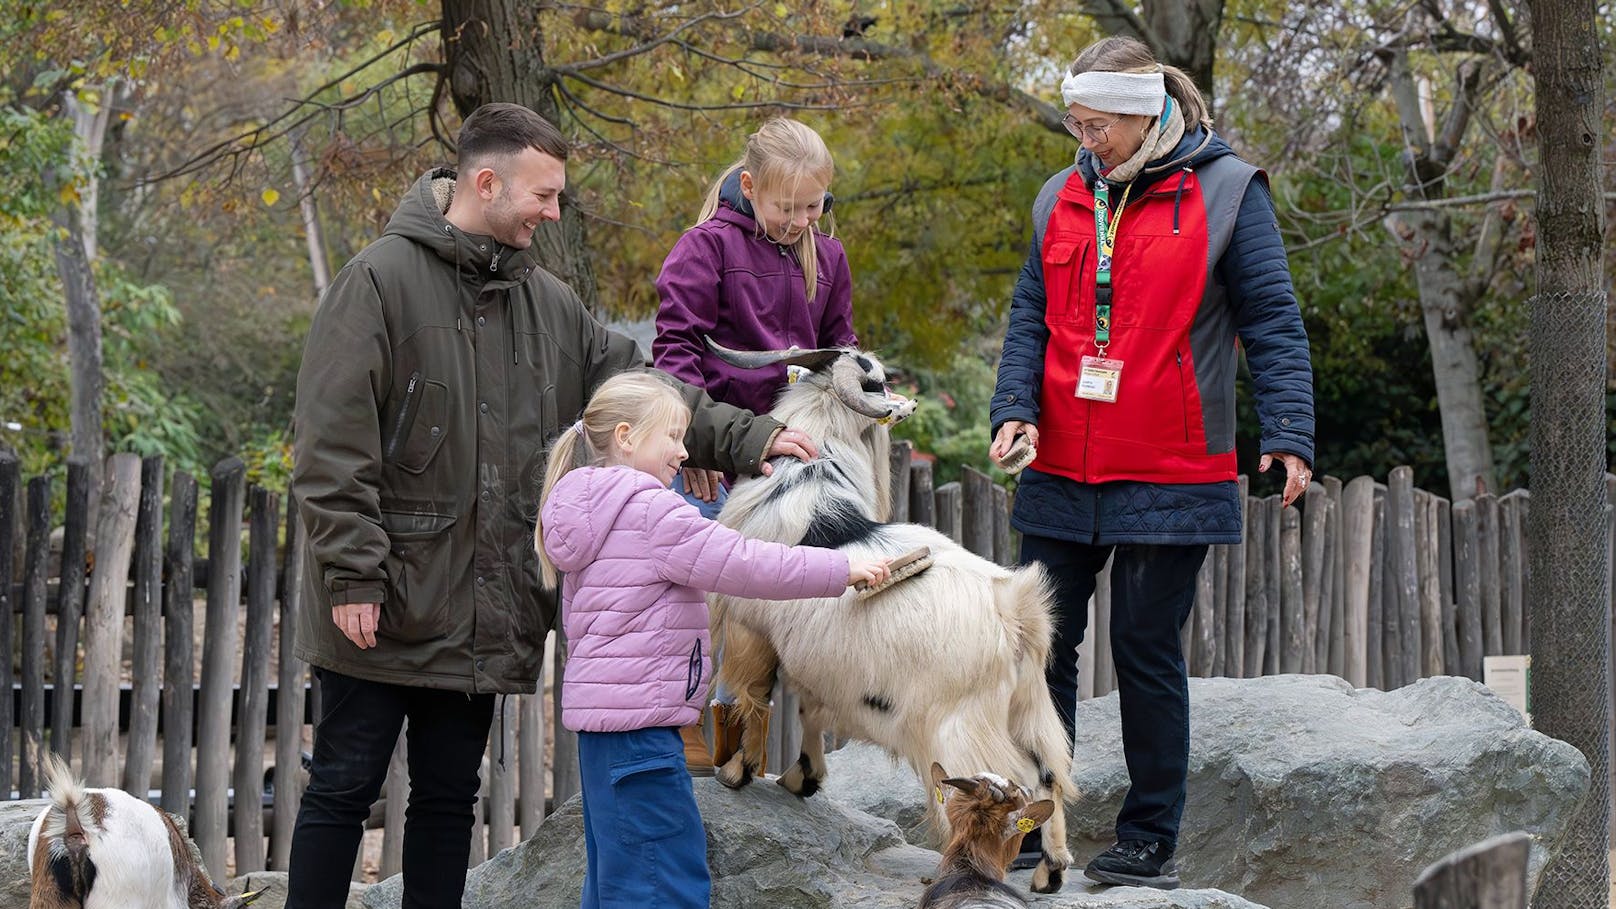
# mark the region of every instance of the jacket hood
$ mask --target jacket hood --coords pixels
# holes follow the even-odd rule
[[[655,478],[641,471],[625,466],[587,467],[572,470],[556,483],[542,509],[543,538],[546,552],[558,569],[565,572],[578,570],[596,559],[625,506],[637,495],[645,491],[667,490]]]
[[[736,168],[725,179],[720,188],[719,199],[722,204],[726,205],[736,212],[755,221],[756,215],[750,201],[743,194],[741,190],[741,168]]]
[[[1149,162],[1135,180],[1137,192],[1158,181],[1169,172],[1182,168],[1198,168],[1215,159],[1234,154],[1232,148],[1219,136],[1204,127],[1199,126],[1184,135],[1171,152]],[[1086,185],[1092,188],[1098,176],[1099,159],[1089,150],[1085,148],[1080,151],[1077,163]]]
[[[460,272],[484,281],[496,280],[512,283],[521,282],[536,267],[535,244],[523,250],[516,250],[501,244],[486,235],[468,234],[447,221],[446,214],[455,191],[456,172],[453,168],[441,167],[423,174],[407,192],[387,224],[383,235],[399,236],[431,249],[442,259],[455,265]]]

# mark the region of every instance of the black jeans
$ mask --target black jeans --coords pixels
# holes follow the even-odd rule
[[[1043,562],[1056,586],[1056,625],[1046,680],[1057,709],[1069,732],[1073,732],[1078,683],[1077,649],[1086,631],[1088,602],[1095,589],[1097,576],[1114,550],[1110,622],[1111,649],[1117,676],[1124,755],[1131,783],[1116,822],[1117,839],[1157,841],[1175,849],[1186,796],[1189,741],[1187,672],[1179,634],[1193,607],[1197,574],[1209,548],[1205,545],[1088,545],[1044,537],[1023,535],[1020,563]]]
[[[318,668],[323,711],[316,727],[311,775],[295,825],[290,856],[287,909],[341,909],[346,903],[351,876],[368,812],[379,794],[403,721],[408,717],[407,748],[410,789],[403,844],[404,909],[460,909],[467,867],[481,761],[493,712],[494,696],[377,683]]]

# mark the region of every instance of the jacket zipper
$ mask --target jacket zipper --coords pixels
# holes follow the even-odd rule
[[[1175,350],[1180,381],[1181,409],[1183,416],[1184,442],[1188,444],[1191,440],[1190,434],[1189,403],[1187,396],[1187,387],[1183,369],[1183,361],[1182,350]]]
[[[413,426],[418,404],[417,392],[421,374],[418,370],[411,374],[407,383],[403,402],[394,423],[393,432],[384,452],[384,459],[390,462],[395,461],[401,444]]]

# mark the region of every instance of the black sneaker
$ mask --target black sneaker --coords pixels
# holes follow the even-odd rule
[[[1179,888],[1180,883],[1171,851],[1164,843],[1135,840],[1118,842],[1089,862],[1084,875],[1095,881],[1108,884],[1141,886],[1167,890]]]
[[[1019,852],[1009,865],[1009,870],[1022,870],[1035,867],[1042,858],[1041,828],[1037,828],[1026,835],[1022,841]]]

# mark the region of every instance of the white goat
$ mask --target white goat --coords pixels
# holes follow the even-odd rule
[[[31,829],[28,846],[32,877],[29,909],[240,909],[251,902],[257,893],[228,897],[214,887],[172,819],[156,807],[117,788],[84,788],[60,759],[52,754],[47,763],[47,790],[51,803],[42,810]]]
[[[784,362],[810,371],[783,391],[770,415],[816,439],[821,456],[810,462],[776,458],[772,476],[742,480],[733,490],[718,519],[749,537],[838,548],[860,558],[892,557],[927,545],[933,567],[862,602],[848,592],[838,608],[826,609],[822,600],[767,602],[715,595],[711,598],[713,631],[725,640],[719,680],[737,695],[736,709],[744,724],[741,750],[716,773],[732,789],[747,784],[760,768],[769,695],[778,671],[800,696],[803,739],[801,756],[777,781],[795,795],[811,796],[827,774],[821,733],[827,728],[880,745],[909,764],[923,782],[932,763],[982,768],[1016,779],[1031,780],[1059,806],[1068,798],[1072,746],[1047,691],[1044,672],[1052,635],[1053,589],[1039,565],[1009,570],[967,551],[945,535],[919,524],[886,524],[889,474],[887,422],[908,416],[915,403],[886,390],[884,369],[873,356],[851,349],[741,353],[708,342],[721,357],[744,368]],[[1063,810],[1052,817],[1032,887],[1040,893],[1058,890],[1070,861]],[[933,803],[928,812],[942,842],[947,840],[948,821]]]

